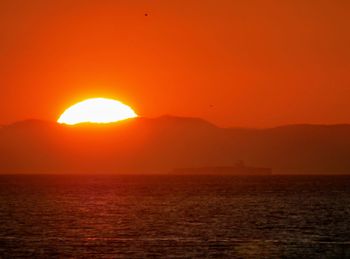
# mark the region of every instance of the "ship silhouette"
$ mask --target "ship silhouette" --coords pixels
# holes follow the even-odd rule
[[[272,173],[272,168],[246,166],[243,160],[238,160],[235,164],[234,166],[212,166],[200,167],[180,168],[176,168],[171,171],[172,174],[176,174],[201,175],[271,175]]]

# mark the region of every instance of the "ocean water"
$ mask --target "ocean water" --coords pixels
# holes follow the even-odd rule
[[[262,176],[258,177],[210,176],[0,176],[0,258],[26,257],[31,258],[350,258],[350,177],[342,176]]]

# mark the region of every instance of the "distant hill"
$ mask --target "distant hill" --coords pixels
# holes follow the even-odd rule
[[[0,173],[52,173],[75,172],[128,173],[166,173],[175,168],[182,167],[219,166],[231,166],[238,160],[244,160],[247,165],[267,167],[271,167],[274,173],[294,174],[309,173],[350,173],[350,125],[292,125],[266,129],[220,128],[201,119],[165,116],[154,119],[138,118],[107,125],[95,125],[89,124],[74,126],[61,125],[56,123],[36,120],[23,121],[11,125],[0,127]]]

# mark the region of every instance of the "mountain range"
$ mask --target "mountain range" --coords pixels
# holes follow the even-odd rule
[[[153,119],[140,117],[110,124],[97,125],[93,124],[83,124],[72,126],[64,125],[53,122],[34,120],[28,120],[0,127],[0,174],[25,173],[135,173],[139,174],[152,173],[169,173],[173,168],[185,167],[218,166],[233,166],[237,160],[243,160],[249,166],[269,167],[277,174],[341,174],[350,172],[350,125],[292,125],[263,129],[221,128],[201,119],[170,116],[163,116]]]

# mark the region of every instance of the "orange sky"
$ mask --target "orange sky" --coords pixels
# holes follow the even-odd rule
[[[221,126],[233,126],[264,127],[294,123],[350,123],[350,0],[287,0],[283,1],[223,0],[106,0],[1,0],[0,5],[0,100],[1,104],[0,123],[8,123],[29,118],[55,120],[66,107],[85,98],[100,96],[116,98],[131,105],[141,115],[151,117],[169,114],[204,118]]]

